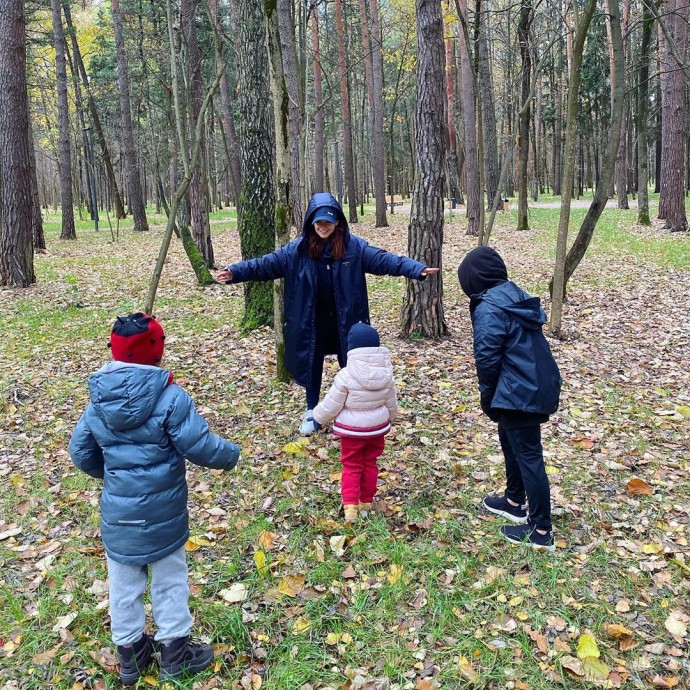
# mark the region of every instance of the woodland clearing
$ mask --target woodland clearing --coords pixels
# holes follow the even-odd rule
[[[444,241],[444,306],[450,336],[436,342],[398,337],[398,316],[405,288],[404,279],[369,277],[372,320],[392,354],[402,412],[382,457],[378,510],[370,519],[346,528],[339,517],[338,440],[325,431],[302,441],[295,434],[303,409],[303,389],[276,383],[272,330],[241,333],[242,287],[198,288],[179,242],[173,242],[154,310],[167,332],[165,364],[193,397],[213,429],[243,446],[241,464],[228,475],[188,466],[192,536],[187,549],[197,635],[216,644],[217,662],[209,671],[179,687],[301,690],[476,688],[681,688],[690,686],[690,307],[690,237],[632,225],[633,213],[606,209],[586,257],[569,284],[562,339],[550,341],[565,382],[559,410],[543,428],[545,457],[552,488],[557,551],[549,556],[506,544],[499,535],[500,520],[479,509],[484,494],[502,490],[503,466],[495,426],[479,412],[468,308],[455,274],[459,260],[474,244],[459,213],[447,218]],[[108,636],[106,569],[98,532],[99,483],[74,469],[66,452],[70,432],[89,399],[85,379],[108,359],[107,336],[116,314],[140,309],[160,243],[161,225],[142,235],[122,230],[118,241],[81,226],[76,242],[59,241],[59,223],[47,226],[48,253],[36,256],[37,285],[25,290],[0,290],[0,685],[5,688],[117,688],[114,651]],[[553,267],[557,210],[535,209],[528,232],[513,231],[514,212],[502,215],[490,243],[505,257],[511,279],[549,304],[547,286]],[[360,222],[352,231],[391,251],[406,253],[407,218],[392,215],[389,229]],[[241,256],[235,224],[226,212],[213,222],[215,257],[228,264]],[[155,666],[139,687],[157,685]],[[326,386],[338,369],[334,358],[325,376]],[[573,209],[573,222],[583,217],[584,209]]]

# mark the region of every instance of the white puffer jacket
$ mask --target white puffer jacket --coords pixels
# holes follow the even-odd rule
[[[334,419],[333,433],[340,436],[359,437],[371,437],[386,434],[390,429],[390,422],[394,420],[398,412],[395,384],[389,350],[385,347],[366,347],[349,350],[347,366],[339,371],[329,392],[313,411],[314,420],[323,425]]]

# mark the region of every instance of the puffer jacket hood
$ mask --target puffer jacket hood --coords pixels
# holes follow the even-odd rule
[[[485,302],[493,304],[514,319],[524,328],[532,330],[540,329],[547,321],[546,313],[540,304],[540,298],[530,296],[510,280],[486,291],[482,298]]]
[[[306,238],[309,233],[313,231],[313,218],[317,209],[325,207],[332,209],[336,214],[344,227],[346,236],[349,236],[349,226],[342,208],[335,197],[330,193],[323,192],[314,194],[311,199],[304,217],[302,235]]]
[[[170,381],[170,374],[167,370],[154,366],[117,362],[112,362],[107,364],[89,378],[88,385],[93,405],[98,416],[104,424],[116,431],[123,431],[141,426],[151,415],[157,403]]]
[[[384,347],[365,347],[348,351],[348,361],[347,368],[353,379],[365,390],[374,391],[388,388],[393,380],[393,373],[389,350]]]
[[[508,280],[507,269],[502,257],[493,248],[486,246],[479,246],[469,252],[463,259],[458,268],[458,278],[464,293],[469,297],[480,294]]]

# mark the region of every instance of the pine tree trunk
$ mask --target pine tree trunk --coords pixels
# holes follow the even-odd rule
[[[643,8],[641,43],[639,61],[639,80],[637,106],[638,165],[638,223],[647,226],[651,225],[648,190],[649,182],[649,130],[647,121],[649,109],[649,79],[650,49],[653,17],[649,5],[645,2]]]
[[[448,142],[446,164],[449,196],[457,200],[461,195],[458,167],[457,138],[455,113],[457,108],[456,103],[456,75],[454,53],[455,40],[453,34],[445,36],[446,96],[447,128]]]
[[[241,152],[235,128],[227,75],[225,72],[220,83],[222,111],[223,111],[223,124],[227,147],[226,155],[227,155],[233,198],[236,208],[239,204],[241,185]]]
[[[133,216],[135,231],[145,231],[149,230],[145,209],[145,205],[140,176],[137,164],[131,113],[129,82],[121,13],[119,0],[111,0],[111,7],[116,48],[122,131],[122,141],[124,152],[124,162],[128,203]]]
[[[444,45],[441,0],[416,0],[417,42],[418,40],[415,134],[416,172],[408,237],[408,255],[429,266],[441,268],[444,220],[445,150],[446,146],[444,76]],[[408,280],[402,316],[402,332],[406,335],[417,334],[425,337],[438,338],[448,333],[444,317],[442,271],[421,281]]]
[[[29,116],[26,76],[26,18],[23,0],[5,0],[0,15],[0,285],[27,287],[36,282],[33,263],[32,218],[33,214]]]
[[[206,126],[202,126],[201,135],[201,156],[200,165],[193,175],[189,190],[190,211],[194,241],[209,268],[215,265],[210,229],[208,183],[207,173],[208,165]],[[181,0],[180,7],[181,26],[185,49],[187,80],[189,87],[189,104],[190,130],[192,130],[201,108],[204,89],[202,70],[202,57],[197,38],[196,27],[197,0]]]
[[[668,39],[663,33],[662,44],[662,72],[661,76],[662,92],[662,144],[659,217],[666,221],[665,227],[672,232],[688,230],[688,223],[685,210],[685,163],[684,159],[685,137],[685,123],[687,111],[686,88],[687,79],[682,68],[677,62],[672,54]],[[684,57],[687,50],[688,26],[688,3],[684,0],[669,0],[665,6],[667,31],[671,40],[675,42],[677,54]]]
[[[489,49],[488,27],[486,25],[488,10],[483,15],[479,25],[478,48],[479,53],[478,66],[478,86],[482,112],[482,122],[484,142],[484,165],[486,173],[487,208],[491,209],[499,184],[500,171],[496,127],[496,116],[493,92],[493,80]]]
[[[347,37],[343,14],[343,0],[335,0],[336,30],[336,38],[338,45],[338,56],[343,138],[343,160],[348,202],[348,219],[350,223],[358,223],[353,147],[352,142],[352,130],[350,110],[349,81],[347,59]]]
[[[385,193],[386,183],[385,152],[384,121],[385,112],[384,103],[384,77],[382,39],[382,35],[379,17],[378,0],[369,0],[369,8],[371,19],[371,28],[370,37],[372,57],[373,100],[372,161],[373,186],[376,205],[376,227],[388,227]]]
[[[460,30],[459,35],[459,48],[461,63],[463,114],[464,118],[465,160],[467,203],[466,207],[468,220],[467,234],[475,236],[479,235],[481,196],[479,186],[479,163],[477,155],[476,108],[474,82],[471,65],[471,58],[464,31]],[[467,25],[467,0],[459,0],[459,11],[464,18],[465,25]]]
[[[304,105],[299,83],[298,67],[294,33],[294,23],[292,15],[290,0],[277,0],[277,14],[279,26],[280,52],[282,59],[284,82],[288,97],[290,172],[292,184],[290,189],[291,197],[289,201],[291,212],[290,219],[299,230],[302,226],[303,210],[301,197],[302,189],[302,175],[300,161],[302,139],[303,135]]]
[[[520,48],[522,70],[521,75],[521,97],[518,121],[518,137],[517,141],[518,155],[518,200],[517,231],[529,230],[528,211],[528,175],[529,141],[531,108],[530,104],[531,86],[531,40],[530,35],[533,16],[533,8],[530,0],[522,0],[518,28],[518,40]]]
[[[56,60],[56,74],[58,114],[59,144],[59,169],[61,200],[62,220],[61,239],[76,239],[72,183],[72,166],[70,136],[69,109],[65,52],[65,39],[61,16],[60,0],[51,0],[53,32]]]
[[[318,193],[325,191],[324,178],[324,124],[321,58],[319,40],[319,18],[318,8],[315,7],[312,17],[311,36],[311,44],[313,55],[314,91],[315,112],[314,117],[314,191]]]
[[[281,53],[281,45],[278,12],[275,2],[265,2],[267,43],[269,64],[270,84],[273,103],[276,150],[275,175],[275,245],[277,249],[290,241],[290,224],[294,214],[292,207],[295,197],[292,180],[290,148],[289,99],[284,72],[284,62]],[[283,329],[285,320],[284,307],[284,280],[276,280],[274,284],[273,298],[277,380],[287,382],[291,379],[285,360],[285,342]]]
[[[242,175],[241,212],[238,225],[243,260],[258,257],[275,250],[274,222],[275,214],[273,163],[273,128],[268,80],[268,68],[263,3],[252,0],[238,0],[239,43],[238,48],[238,87],[240,111],[242,156]],[[265,325],[273,325],[273,286],[267,282],[245,282],[244,286],[245,304],[244,327],[250,329]]]

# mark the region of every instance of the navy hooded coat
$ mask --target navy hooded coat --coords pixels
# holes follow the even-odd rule
[[[332,263],[334,293],[337,313],[338,337],[343,355],[347,350],[347,336],[352,325],[359,322],[370,323],[366,274],[404,276],[413,279],[422,279],[421,273],[427,267],[418,261],[391,253],[370,245],[364,240],[351,234],[342,208],[331,193],[318,193],[313,196],[305,214],[301,237],[262,257],[236,263],[227,267],[233,274],[232,283],[271,280],[285,278],[285,318],[284,327],[286,363],[291,374],[300,385],[309,386],[316,343],[316,300],[317,280],[315,262],[309,257],[306,236],[313,231],[313,218],[317,209],[326,207],[332,209],[345,229],[345,255]]]
[[[474,339],[474,355],[479,383],[482,408],[494,419],[497,411],[503,410],[542,415],[552,415],[558,408],[561,383],[560,372],[541,329],[547,318],[538,297],[532,297],[508,279],[505,263],[496,251],[488,247],[477,247],[463,259],[458,270],[462,290],[471,298],[470,306]]]

